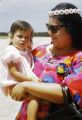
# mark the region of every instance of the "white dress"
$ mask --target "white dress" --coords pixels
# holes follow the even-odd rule
[[[2,56],[0,58],[0,87],[4,87],[16,84],[17,82],[18,84],[18,82],[14,80],[14,79],[10,74],[8,68],[8,62],[9,64],[12,60],[13,63],[16,63],[18,70],[24,74],[29,76],[36,77],[38,77],[32,72],[33,66],[33,61],[32,54],[26,50],[27,51],[22,51],[16,48],[12,45],[8,45],[7,49],[6,47],[5,50],[3,52]],[[31,65],[32,63],[32,67],[30,67]]]

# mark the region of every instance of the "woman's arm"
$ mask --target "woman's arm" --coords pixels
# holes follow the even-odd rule
[[[30,93],[32,95],[37,97],[41,99],[44,99],[51,102],[56,103],[62,104],[64,102],[63,98],[62,89],[60,85],[55,83],[42,83],[28,82],[23,82],[21,83],[20,83],[13,88],[12,94],[12,98],[16,100],[22,100],[20,99],[24,98],[25,93]]]
[[[36,81],[40,82],[39,78],[37,79],[35,79],[30,76],[28,76],[24,74],[17,70],[19,69],[16,68],[16,64],[14,63],[9,63],[8,66],[10,74],[16,79],[14,80],[20,81],[18,82],[29,81],[34,81],[38,82]]]

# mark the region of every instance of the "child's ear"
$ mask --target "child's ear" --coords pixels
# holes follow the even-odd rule
[[[13,37],[14,36],[10,33],[9,32],[8,36],[11,40]]]

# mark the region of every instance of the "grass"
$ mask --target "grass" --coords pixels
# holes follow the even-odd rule
[[[8,37],[9,36],[4,36],[0,35],[0,39],[7,39]]]

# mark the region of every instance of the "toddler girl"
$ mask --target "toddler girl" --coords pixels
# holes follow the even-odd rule
[[[32,47],[31,49],[32,44],[33,30],[30,24],[24,21],[21,20],[17,20],[19,21],[15,21],[11,26],[10,31],[10,40],[11,40],[9,45],[4,50],[2,55],[0,59],[0,85],[3,89],[5,94],[7,95],[9,94],[11,96],[13,86],[19,82],[26,81],[30,81],[34,80],[36,82],[40,82],[40,79],[32,72],[33,64],[33,58],[31,53]],[[28,103],[29,101],[27,110],[28,116],[27,115],[28,120],[35,120],[39,104],[38,105],[38,100],[32,96],[28,99],[27,97]],[[26,96],[25,94],[24,96]],[[32,108],[33,106],[33,110]],[[32,116],[31,114],[32,112]],[[19,91],[20,93],[20,90]]]

